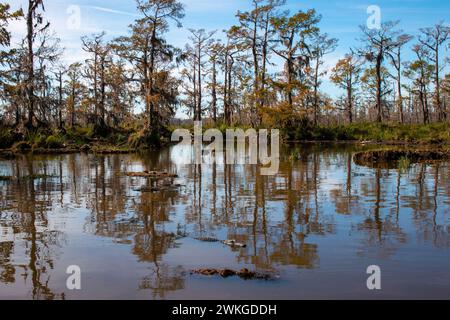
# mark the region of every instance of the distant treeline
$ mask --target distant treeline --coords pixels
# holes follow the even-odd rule
[[[44,127],[65,130],[69,128],[92,126],[95,134],[107,134],[110,130],[127,127],[140,133],[134,136],[141,143],[158,140],[174,117],[178,108],[183,108],[192,120],[207,120],[226,126],[282,127],[289,131],[300,127],[335,126],[357,122],[424,124],[447,121],[450,85],[450,74],[445,74],[445,65],[449,59],[445,54],[449,47],[450,29],[444,22],[418,30],[417,35],[408,35],[398,28],[399,21],[386,21],[376,30],[361,25],[360,46],[353,48],[330,70],[325,70],[325,57],[336,49],[338,41],[320,30],[321,15],[314,10],[288,12],[283,9],[284,0],[252,0],[252,11],[236,13],[236,24],[227,30],[222,40],[216,31],[189,29],[190,35],[184,48],[176,48],[167,41],[166,36],[170,26],[181,27],[185,7],[177,0],[136,0],[137,11],[141,17],[130,26],[127,34],[109,41],[105,41],[105,32],[82,37],[82,48],[90,58],[66,66],[63,61],[64,51],[45,14],[44,0],[28,0],[28,6],[14,13],[8,3],[0,3],[0,92],[0,125],[22,132]],[[12,46],[8,23],[16,19],[26,24],[26,34],[20,45]],[[320,89],[326,75],[344,94],[334,99]],[[413,50],[414,60],[403,61],[405,50]]]

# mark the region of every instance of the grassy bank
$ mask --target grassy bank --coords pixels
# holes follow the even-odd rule
[[[282,129],[282,135],[286,140],[297,141],[311,140],[312,141],[360,141],[383,142],[389,143],[393,142],[402,143],[414,143],[429,144],[450,143],[450,123],[439,123],[426,125],[422,125],[362,123],[348,125],[334,126],[301,127],[286,129]]]
[[[409,124],[390,124],[368,123],[357,123],[349,125],[323,126],[314,126],[310,123],[295,120],[281,125],[273,125],[273,128],[279,129],[282,139],[286,141],[320,141],[366,141],[384,143],[410,143],[435,144],[450,143],[450,122],[425,125]],[[204,124],[201,129],[205,131],[212,128],[216,128],[225,134],[226,130],[240,128],[245,131],[251,127],[248,126],[228,126],[219,123],[215,126],[211,124]],[[193,126],[185,126],[183,129],[193,130]],[[169,130],[173,131],[177,128],[172,126]]]
[[[54,129],[54,130],[43,128],[30,131],[25,130],[20,132],[12,128],[4,127],[0,129],[0,149],[7,150],[14,153],[30,152],[43,153],[61,153],[83,151],[106,152],[106,151],[117,152],[124,152],[130,149],[128,145],[130,136],[133,134],[125,130],[112,130],[102,135],[96,134],[94,127],[79,127],[67,129]]]

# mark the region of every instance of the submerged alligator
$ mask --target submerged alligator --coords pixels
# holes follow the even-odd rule
[[[161,172],[155,171],[145,171],[141,172],[127,172],[123,173],[127,176],[132,177],[140,177],[159,178],[177,178],[178,176],[177,174],[171,173],[165,171]]]
[[[199,241],[208,242],[220,242],[231,247],[246,247],[246,244],[237,242],[237,241],[232,239],[228,240],[221,240],[216,238],[210,237],[195,237],[194,239]]]
[[[273,279],[277,277],[270,273],[264,273],[247,270],[249,269],[244,268],[238,271],[232,269],[224,268],[226,269],[205,268],[203,269],[196,269],[191,271],[191,274],[198,274],[208,276],[219,275],[224,278],[232,276],[237,276],[243,279],[249,280],[252,279],[257,279],[268,280]]]

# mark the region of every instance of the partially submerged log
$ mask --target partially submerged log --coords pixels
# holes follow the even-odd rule
[[[238,271],[231,269],[226,268],[222,269],[208,268],[201,269],[196,269],[191,271],[192,274],[197,274],[207,276],[219,275],[224,278],[233,276],[237,276],[243,279],[249,280],[254,279],[270,280],[275,278],[274,274],[268,273],[264,273],[247,270],[249,269],[244,268]]]

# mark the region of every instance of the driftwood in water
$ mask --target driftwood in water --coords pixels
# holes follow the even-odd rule
[[[264,273],[247,270],[249,269],[244,268],[238,271],[231,269],[226,268],[222,269],[208,268],[198,269],[192,270],[192,274],[198,274],[208,276],[219,275],[224,278],[232,276],[237,276],[243,279],[260,279],[267,280],[275,278],[271,273]]]

